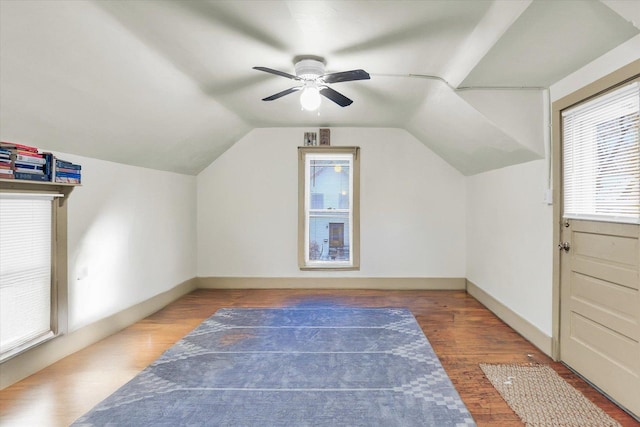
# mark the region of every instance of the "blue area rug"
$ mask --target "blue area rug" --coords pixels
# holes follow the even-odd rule
[[[177,343],[137,376],[74,423],[74,426],[113,425],[142,426],[180,426],[184,425],[233,426],[475,426],[474,422],[412,314],[406,309],[383,309],[298,307],[278,309],[221,309]]]

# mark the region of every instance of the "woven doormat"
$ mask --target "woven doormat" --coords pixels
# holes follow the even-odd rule
[[[592,427],[621,426],[618,422],[613,419],[563,379],[551,368],[545,365],[531,365],[479,364],[486,376],[508,404],[527,426],[561,426]]]

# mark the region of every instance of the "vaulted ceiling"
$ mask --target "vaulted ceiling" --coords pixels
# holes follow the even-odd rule
[[[466,175],[543,157],[543,89],[640,33],[640,1],[544,0],[318,1],[208,1],[0,0],[0,138],[54,150],[180,173],[197,174],[252,129],[258,127],[402,127]],[[297,94],[264,103],[261,98],[291,87],[293,81],[251,69],[256,65],[294,73],[293,59],[299,55],[323,56],[328,73],[361,68],[371,73],[371,80],[337,83],[333,87],[355,101],[345,109],[325,99],[318,112],[301,111]]]

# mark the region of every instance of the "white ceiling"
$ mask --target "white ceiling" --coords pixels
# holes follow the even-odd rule
[[[206,1],[0,0],[0,138],[54,150],[186,174],[196,174],[254,127],[394,127],[406,129],[461,172],[471,174],[544,156],[541,133],[542,99],[540,90],[487,90],[483,87],[546,87],[639,33],[640,1],[602,0],[528,1],[438,0],[420,1]],[[293,86],[291,80],[253,70],[252,66],[264,66],[294,74],[292,59],[298,55],[324,56],[328,73],[361,68],[371,73],[372,80],[338,83],[332,87],[355,101],[344,109],[325,99],[318,114],[301,111],[296,93],[268,103],[260,99]],[[521,131],[538,126],[541,138],[532,138],[536,131]],[[535,110],[535,115],[517,113]]]

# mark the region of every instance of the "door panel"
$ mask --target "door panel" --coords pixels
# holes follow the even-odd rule
[[[569,243],[569,250],[561,255],[561,359],[625,407],[636,414],[640,414],[640,277],[639,269],[640,263],[639,226],[634,224],[620,224],[580,220],[564,220],[568,227],[563,227],[562,240]]]
[[[590,258],[599,263],[618,265],[629,266],[632,271],[637,264],[637,259],[634,258],[638,250],[638,242],[637,238],[607,234],[596,234],[588,232],[574,230],[573,241],[573,245],[575,256]]]
[[[572,284],[572,293],[573,303],[579,312],[584,313],[586,317],[591,319],[633,339],[638,340],[638,334],[636,318],[637,305],[635,304],[636,292],[631,289],[598,279],[577,273],[573,273]]]
[[[600,263],[595,263],[591,260],[586,259],[574,258],[572,261],[574,270],[593,277],[606,277],[608,281],[633,289],[638,289],[637,280],[638,282],[637,272],[631,269],[615,265]]]
[[[574,311],[571,318],[572,337],[583,347],[598,356],[602,357],[604,361],[612,363],[616,367],[628,372],[629,375],[633,376],[637,361],[633,354],[636,349],[637,342],[617,333],[611,329],[578,314]]]

